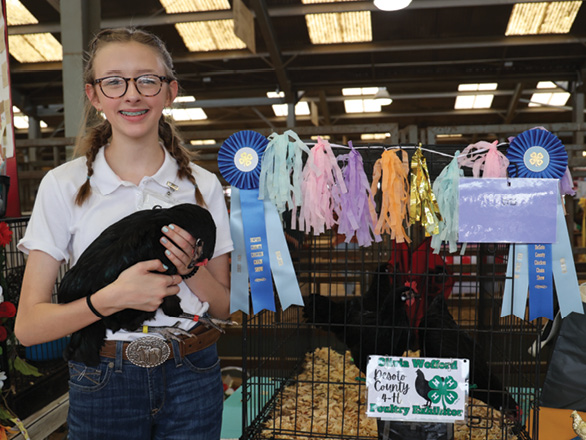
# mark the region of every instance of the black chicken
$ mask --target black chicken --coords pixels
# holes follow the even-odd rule
[[[449,311],[447,304],[442,295],[438,295],[433,299],[428,308],[419,328],[420,348],[423,357],[446,358],[462,358],[470,360],[470,381],[471,385],[470,395],[516,419],[518,418],[518,404],[504,386],[501,381],[492,371],[484,355],[482,347],[466,332],[458,325]]]
[[[420,369],[416,369],[416,373],[415,388],[418,394],[426,400],[425,406],[431,406],[432,402],[428,394],[432,389],[429,384],[429,381],[425,377],[423,373]]]
[[[115,281],[122,271],[141,261],[159,259],[169,268],[165,273],[170,275],[177,274],[177,269],[165,255],[165,249],[159,241],[162,235],[161,227],[173,223],[188,231],[196,240],[196,262],[201,263],[212,258],[216,237],[216,226],[211,214],[204,208],[191,204],[182,204],[169,208],[138,211],[113,224],[101,233],[82,254],[76,264],[65,275],[58,289],[58,302],[67,303],[88,296]],[[156,313],[130,309],[125,309],[102,319],[72,334],[70,342],[64,353],[64,358],[79,361],[96,366],[99,362],[99,351],[103,344],[107,329],[114,331],[122,329],[134,331],[145,321],[153,318]],[[173,295],[165,298],[160,307],[167,316],[177,317],[183,314],[178,296]]]
[[[347,346],[358,368],[365,374],[369,355],[384,355],[401,356],[408,347],[411,335],[408,318],[405,309],[405,301],[412,291],[407,286],[392,290],[389,276],[384,264],[374,275],[373,280],[367,292],[361,297],[357,297],[344,301],[335,301],[323,296],[315,294],[308,297],[304,310],[307,321],[319,327],[329,330],[342,342]]]

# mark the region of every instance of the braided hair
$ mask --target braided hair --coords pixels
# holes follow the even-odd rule
[[[172,58],[165,45],[159,37],[145,30],[130,27],[126,28],[106,29],[99,32],[90,43],[87,62],[84,71],[84,82],[91,85],[95,79],[94,74],[94,59],[99,49],[110,43],[119,43],[136,42],[152,48],[159,54],[166,70],[165,75],[170,79],[175,80]],[[86,100],[85,108],[84,127],[89,127],[77,139],[75,150],[75,156],[85,156],[87,165],[87,178],[78,191],[75,202],[80,206],[87,200],[91,193],[90,179],[94,172],[93,163],[100,148],[109,142],[112,135],[112,128],[110,122],[101,118],[88,100]],[[206,206],[190,168],[190,164],[193,159],[193,154],[183,146],[182,139],[171,119],[161,115],[159,122],[159,137],[170,154],[177,162],[179,168],[178,177],[187,179],[194,185],[196,202],[200,205]]]

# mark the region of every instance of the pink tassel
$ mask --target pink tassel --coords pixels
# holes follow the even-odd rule
[[[474,177],[479,178],[483,169],[482,178],[494,178],[507,177],[507,169],[509,162],[505,155],[497,150],[498,140],[491,143],[484,141],[480,141],[466,147],[458,158],[458,162],[460,166],[472,167]]]
[[[299,222],[299,230],[309,232],[312,228],[314,235],[318,235],[331,228],[337,223],[334,217],[334,211],[340,205],[336,201],[333,194],[336,190],[343,194],[347,191],[340,168],[328,142],[318,138],[318,143],[312,148],[307,162],[303,170],[303,179],[301,185],[303,204],[300,211]]]
[[[337,160],[346,164],[342,167],[342,172],[347,189],[345,193],[340,192],[336,197],[339,202],[340,210],[337,212],[338,216],[338,233],[345,235],[345,242],[349,244],[355,235],[359,245],[366,247],[371,245],[373,241],[379,242],[382,240],[379,234],[375,234],[376,214],[373,219],[370,210],[370,204],[374,204],[374,202],[366,174],[364,170],[363,161],[359,152],[354,149],[351,142],[347,142],[351,149],[350,153],[338,156]]]

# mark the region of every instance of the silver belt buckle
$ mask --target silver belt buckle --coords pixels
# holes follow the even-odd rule
[[[126,353],[128,360],[136,366],[148,368],[151,367],[155,367],[165,362],[170,357],[170,350],[168,344],[162,339],[157,337],[147,336],[135,340],[128,345],[126,349]]]

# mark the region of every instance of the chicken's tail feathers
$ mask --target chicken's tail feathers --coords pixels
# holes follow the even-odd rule
[[[90,366],[95,366],[99,364],[100,360],[100,351],[105,339],[106,331],[104,324],[100,321],[98,321],[72,334],[70,340],[63,353],[63,356],[66,361],[77,361],[82,362]]]

